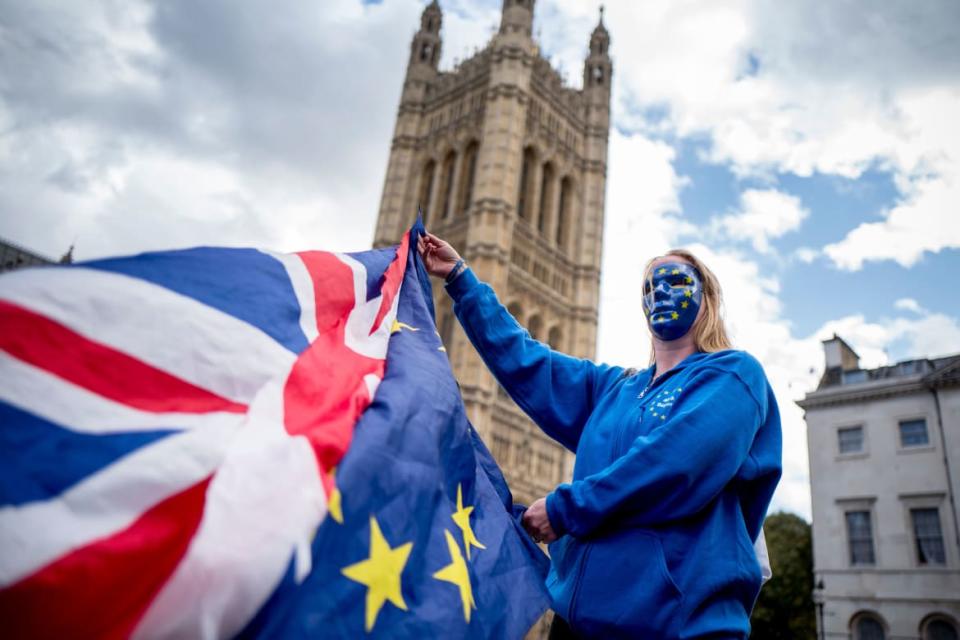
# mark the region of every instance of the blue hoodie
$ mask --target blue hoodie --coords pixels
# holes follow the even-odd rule
[[[577,454],[572,483],[561,484],[547,498],[548,517],[559,539],[550,546],[552,564],[547,583],[555,610],[581,636],[612,638],[693,638],[710,634],[724,638],[747,638],[750,630],[749,617],[761,584],[761,571],[753,547],[781,472],[781,427],[776,399],[759,362],[744,352],[695,353],[653,382],[654,368],[634,372],[561,354],[532,339],[497,300],[494,292],[468,269],[447,286],[458,319],[488,367],[520,407],[550,436]]]

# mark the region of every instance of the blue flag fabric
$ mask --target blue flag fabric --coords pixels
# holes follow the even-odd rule
[[[428,277],[415,250],[410,251],[399,298],[397,321],[388,346],[386,372],[373,401],[357,423],[351,445],[336,470],[337,496],[312,545],[312,571],[297,585],[293,561],[280,587],[242,635],[253,637],[521,638],[550,604],[544,581],[549,561],[521,528],[509,489],[498,467],[467,419],[458,387],[436,329]],[[411,248],[424,230],[419,220],[410,233]]]

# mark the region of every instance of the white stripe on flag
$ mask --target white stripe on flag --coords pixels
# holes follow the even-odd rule
[[[95,434],[148,431],[170,429],[184,430],[213,425],[240,424],[244,416],[236,413],[212,412],[202,414],[184,413],[157,413],[138,410],[98,395],[44,370],[19,360],[0,350],[0,400],[75,432]]]
[[[306,266],[298,255],[261,251],[279,261],[285,268],[298,301],[301,310],[300,319],[300,327],[307,339],[308,343],[312,343],[318,336],[318,331],[316,317],[316,298],[313,283]]]
[[[210,485],[202,521],[183,559],[151,604],[132,636],[139,638],[207,638],[232,637],[246,626],[270,597],[284,575],[295,552],[298,579],[302,579],[311,568],[310,544],[327,510],[316,457],[306,438],[289,436],[283,425],[283,389],[280,383],[270,383],[251,405],[247,422],[237,434]]]
[[[348,255],[339,253],[335,256],[350,267],[354,276],[355,305],[349,315],[345,329],[345,343],[351,350],[368,357],[382,359],[386,357],[391,329],[396,318],[400,294],[399,286],[390,309],[374,333],[370,334],[383,298],[382,294],[374,299],[366,301],[366,267],[361,263]]]
[[[129,276],[91,269],[73,267],[68,269],[27,269],[4,275],[0,282],[0,297],[43,314],[92,340],[105,344],[202,388],[237,402],[248,404],[268,379],[288,371],[296,356],[255,326],[164,287]]]
[[[52,500],[0,508],[0,587],[9,585],[33,573],[71,551],[126,528],[151,507],[201,481],[212,473],[223,456],[223,452],[236,426],[220,424],[215,427],[174,434],[135,451],[89,477]]]

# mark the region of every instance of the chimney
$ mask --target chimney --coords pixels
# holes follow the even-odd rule
[[[832,338],[823,341],[825,360],[825,369],[819,387],[829,386],[843,383],[843,373],[859,370],[859,357],[853,349],[840,337],[834,334]]]

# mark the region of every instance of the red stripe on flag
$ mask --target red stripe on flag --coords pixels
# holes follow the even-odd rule
[[[202,517],[209,478],[155,505],[126,529],[70,553],[10,587],[0,591],[0,617],[4,622],[4,636],[10,638],[121,638],[129,636],[153,599],[182,559]]]
[[[246,406],[221,397],[103,344],[86,338],[66,326],[23,307],[0,300],[0,349],[21,360],[102,396],[138,409],[154,412],[202,413],[216,411],[242,413],[246,411]]]
[[[330,254],[313,252],[298,254],[304,262],[314,283],[317,309],[319,336],[297,359],[284,387],[285,427],[289,434],[305,436],[311,443],[318,461],[325,489],[329,492],[332,487],[328,471],[339,463],[350,444],[356,422],[372,400],[363,379],[370,374],[383,378],[386,360],[362,356],[346,346],[344,336],[347,318],[354,305],[353,270]],[[381,294],[383,299],[373,329],[382,322],[398,293],[406,266],[409,241],[406,235],[396,256],[385,272]]]
[[[384,282],[381,289],[382,301],[373,325],[369,330],[372,335],[380,325],[383,319],[389,311],[399,290],[405,270],[410,238],[410,232],[406,232],[398,248],[396,257],[387,269],[384,275]]]

